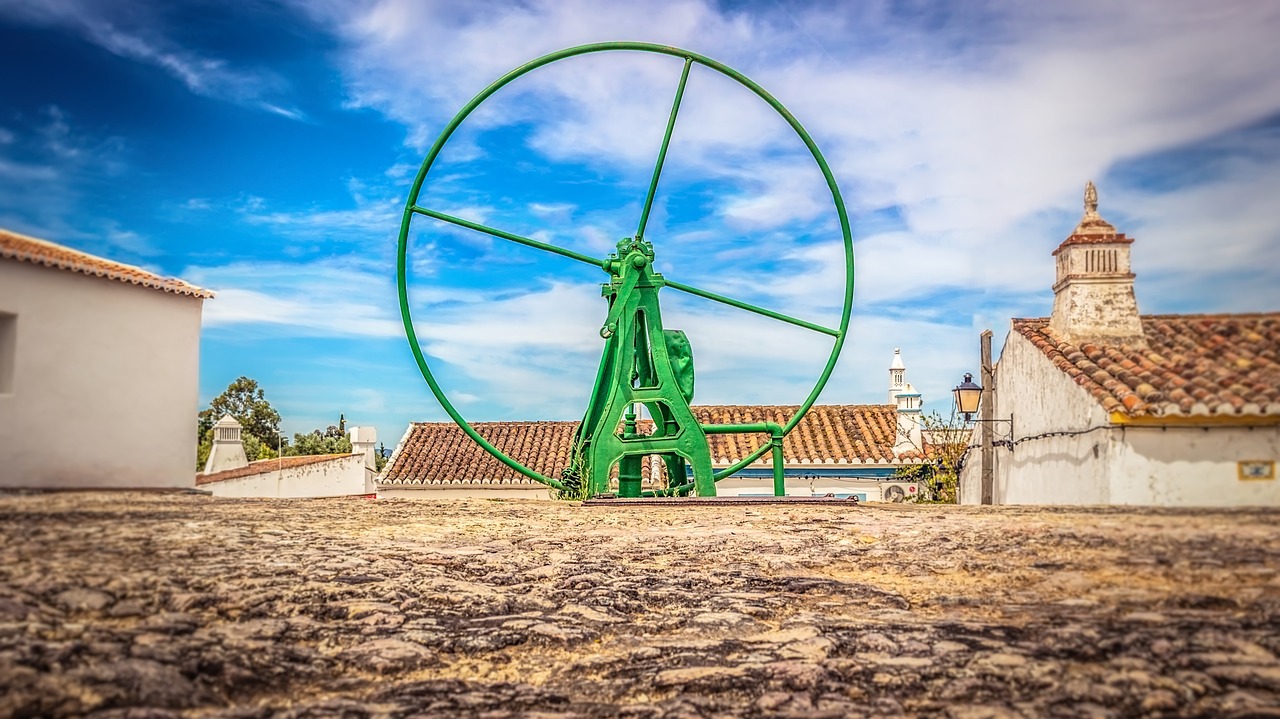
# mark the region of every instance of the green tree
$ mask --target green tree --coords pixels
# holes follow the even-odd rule
[[[293,444],[285,449],[285,454],[292,455],[343,454],[352,452],[352,444],[344,429],[345,419],[341,418],[338,426],[331,425],[323,431],[318,429],[306,434],[300,433],[295,433]]]
[[[203,471],[212,449],[212,432],[206,429],[201,435],[197,449],[196,468],[197,471]]]
[[[956,503],[958,499],[958,479],[972,433],[954,411],[948,420],[936,412],[921,415],[923,446],[915,448],[927,458],[924,463],[902,467],[895,473],[896,477],[916,482],[919,487],[917,501],[929,503]]]
[[[200,412],[199,418],[203,436],[211,426],[225,415],[230,415],[242,425],[242,435],[252,435],[261,444],[274,449],[281,440],[280,429],[281,417],[266,398],[264,390],[260,388],[256,380],[242,376],[230,384],[222,394],[212,400],[208,409]]]
[[[212,426],[225,415],[230,415],[240,423],[242,428],[241,436],[247,460],[252,461],[277,457],[276,446],[287,445],[280,433],[280,415],[271,405],[256,380],[242,376],[230,384],[222,394],[212,400],[208,408],[198,413],[197,422],[197,471],[202,470],[212,448]]]

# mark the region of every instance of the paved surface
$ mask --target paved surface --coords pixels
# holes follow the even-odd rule
[[[196,717],[619,716],[633,717],[794,716],[1104,717],[1109,716],[1280,717],[1280,511],[1183,512],[886,506],[642,508],[467,500],[452,503],[360,500],[250,501],[184,495],[62,494],[0,498],[0,716]]]

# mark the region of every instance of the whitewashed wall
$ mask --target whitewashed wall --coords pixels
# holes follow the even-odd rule
[[[1050,431],[1107,428],[1076,436],[1044,438],[1019,444],[1013,452],[996,446],[994,501],[998,504],[1124,504],[1170,506],[1280,506],[1280,480],[1238,480],[1238,460],[1280,460],[1280,427],[1153,428],[1109,426],[1109,417],[1094,398],[1074,382],[1019,333],[1009,333],[996,370],[997,418],[1008,418],[1012,410],[1017,438]],[[972,505],[980,502],[981,454],[977,449],[970,451],[962,477],[960,502]]]
[[[969,450],[959,476],[958,499],[958,504],[981,504],[981,453],[979,448]],[[978,436],[975,432],[975,443]]]
[[[296,467],[287,467],[245,477],[218,481],[200,485],[200,489],[207,490],[217,497],[260,498],[314,498],[369,494],[374,492],[372,485],[366,478],[364,455],[353,455]]]
[[[996,504],[1096,504],[1109,502],[1108,445],[1107,429],[1084,435],[1037,440],[1018,445],[1012,452],[1001,446],[995,447],[994,500]],[[1020,334],[1009,331],[995,373],[996,419],[1008,419],[1012,412],[1015,437],[1025,437],[1056,430],[1081,430],[1108,424],[1107,415],[1089,393],[1074,383],[1039,350]],[[962,480],[961,503],[979,503],[981,498],[981,450],[976,448],[968,454]],[[994,424],[997,440],[1008,437],[1007,423]]]
[[[193,419],[197,411],[201,299],[12,260],[0,260],[0,311],[17,314],[13,392],[0,394],[0,486],[44,488],[107,487],[134,488],[192,487],[195,450]]]
[[[1115,433],[1112,444],[1112,460],[1111,503],[1168,506],[1280,506],[1280,479],[1264,480],[1242,480],[1238,478],[1238,461],[1272,460],[1280,464],[1280,425],[1250,429],[1245,427],[1173,428],[1166,430],[1151,428],[1126,428],[1123,437]]]

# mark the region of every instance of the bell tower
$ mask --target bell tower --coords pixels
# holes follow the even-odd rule
[[[906,391],[905,374],[905,367],[900,352],[900,348],[895,348],[893,357],[889,371],[888,403],[897,405],[897,396]]]
[[[1078,346],[1088,342],[1144,347],[1146,343],[1139,316],[1134,289],[1134,274],[1131,269],[1130,247],[1134,240],[1120,233],[1097,213],[1097,192],[1093,182],[1086,183],[1084,198],[1084,215],[1072,234],[1052,253],[1056,260],[1056,280],[1053,288],[1055,295],[1050,327],[1067,341]]]

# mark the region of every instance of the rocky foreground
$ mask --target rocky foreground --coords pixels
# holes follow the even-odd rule
[[[626,508],[514,501],[230,500],[188,495],[56,494],[0,497],[0,717],[194,717],[623,716],[627,717],[798,716],[1105,717],[1109,716],[1280,717],[1280,511],[1183,511],[926,507],[879,505]]]

